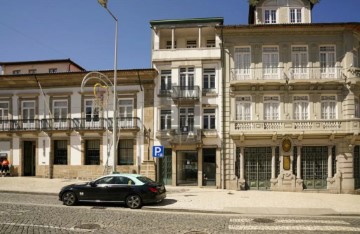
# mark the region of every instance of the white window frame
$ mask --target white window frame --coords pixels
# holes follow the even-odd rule
[[[88,98],[84,99],[84,107],[85,123],[85,127],[99,127],[100,123],[100,107],[96,106],[95,104],[95,100],[91,98]],[[90,112],[87,111],[90,110]]]
[[[171,109],[161,109],[160,112],[160,130],[170,130],[171,128],[171,122],[172,118]]]
[[[309,114],[309,96],[305,95],[295,95],[297,96],[293,96],[293,119],[296,120],[308,120],[310,115]]]
[[[321,45],[319,48],[319,54],[320,68],[321,78],[336,78],[336,46],[334,45]]]
[[[133,99],[125,98],[120,98],[119,100],[118,98],[119,113],[118,126],[121,128],[134,128],[133,123],[134,101]],[[130,103],[131,101],[131,105]]]
[[[204,68],[203,71],[203,91],[211,91],[216,89],[216,69],[214,68]]]
[[[236,110],[235,115],[235,119],[239,121],[245,121],[252,120],[252,100],[251,96],[237,96],[235,100],[235,108]]]
[[[289,10],[289,23],[302,23],[303,21],[303,11],[301,7],[291,7]]]
[[[277,8],[265,8],[263,11],[263,17],[264,21],[263,19],[264,24],[275,24],[279,21],[277,20],[278,18],[278,12]],[[269,13],[268,15],[266,14]],[[269,16],[268,18],[266,17]]]
[[[291,48],[292,69],[292,78],[295,79],[309,79],[308,58],[308,47],[305,45],[293,45]]]
[[[216,129],[216,109],[214,108],[207,108],[203,110],[203,129],[206,130],[212,130]],[[212,123],[213,121],[213,125],[212,127]],[[207,126],[204,125],[207,124]]]
[[[263,100],[264,106],[264,120],[280,120],[280,97],[278,96],[264,96],[264,102]]]
[[[194,131],[194,127],[195,123],[194,124],[195,118],[195,108],[193,107],[182,107],[180,108],[179,109],[179,121],[180,131],[183,132],[190,132]]]
[[[245,47],[237,47],[235,48],[234,57],[234,63],[235,67],[234,76],[234,80],[244,80],[251,79],[251,48],[252,47],[249,46]]]
[[[280,79],[279,60],[279,47],[277,46],[263,46],[262,51],[263,74],[263,78],[266,79]]]
[[[59,99],[57,100],[53,100],[52,105],[53,103],[52,110],[53,108],[54,126],[56,128],[66,128],[68,124],[67,118],[68,116],[68,100],[63,99]],[[62,105],[59,105],[60,104]]]
[[[197,48],[197,40],[195,39],[193,40],[187,40],[186,43],[186,48]]]
[[[165,70],[161,70],[160,79],[160,94],[166,94],[170,93],[170,92],[172,88],[172,74],[171,69],[163,69]]]
[[[214,39],[210,39],[206,40],[206,47],[208,48],[212,48],[216,47],[216,40]]]
[[[337,118],[337,100],[336,95],[325,95],[321,96],[321,119],[326,120],[332,120]]]
[[[36,104],[34,100],[25,100],[21,102],[21,112],[23,124],[23,128],[35,128],[35,118],[36,114],[35,110]],[[29,104],[29,106],[26,106],[26,104]]]
[[[2,129],[4,130],[9,128],[10,127],[9,118],[9,102],[7,101],[0,101],[0,129]]]

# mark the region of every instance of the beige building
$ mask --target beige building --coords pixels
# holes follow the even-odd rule
[[[0,77],[0,157],[7,157],[11,163],[11,171],[14,176],[33,176],[51,178],[77,178],[90,179],[110,172],[114,169],[119,172],[131,173],[135,172],[144,174],[155,179],[155,166],[149,151],[151,138],[148,130],[153,126],[153,112],[154,80],[158,74],[154,69],[118,70],[118,117],[117,150],[118,156],[115,160],[110,148],[113,147],[112,138],[113,108],[112,88],[110,83],[106,85],[98,80],[107,77],[113,80],[113,71],[88,72],[70,60],[48,60],[50,61],[12,62],[1,63],[3,73]],[[84,77],[90,78],[85,87],[81,88]]]
[[[301,0],[276,1],[272,0],[261,0],[250,7],[249,25],[229,25],[217,27],[217,31],[222,33],[224,45],[223,50],[225,93],[224,118],[225,126],[223,158],[227,158],[224,172],[226,188],[233,189],[248,189],[289,191],[320,190],[337,193],[351,193],[360,188],[360,117],[359,104],[360,66],[358,57],[360,52],[360,23],[311,23],[311,10],[313,6],[309,1]]]

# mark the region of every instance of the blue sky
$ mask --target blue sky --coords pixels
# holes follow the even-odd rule
[[[115,23],[109,14],[98,4],[97,0],[2,0],[0,4],[0,62],[57,59],[71,59],[88,70],[104,70],[113,68],[114,54],[114,43]],[[118,69],[150,68],[151,40],[150,20],[195,18],[208,17],[224,17],[225,24],[247,24],[248,10],[248,0],[243,0],[108,0],[108,7],[119,19],[119,36]],[[360,0],[322,0],[313,8],[313,22],[360,22]]]

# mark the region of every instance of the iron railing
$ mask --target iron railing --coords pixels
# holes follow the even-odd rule
[[[198,86],[173,86],[172,89],[171,97],[174,99],[183,99],[194,100],[198,100],[200,96],[200,87]]]

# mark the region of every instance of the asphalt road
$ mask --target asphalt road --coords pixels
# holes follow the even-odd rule
[[[1,193],[0,198],[0,233],[82,233],[86,232],[99,233],[151,233],[160,234],[179,233],[183,234],[228,233],[307,233],[322,231],[324,233],[360,233],[360,217],[321,217],[267,216],[250,216],[234,214],[199,213],[151,210],[151,206],[147,206],[140,210],[132,210],[120,205],[111,205],[83,204],[73,207],[64,207],[55,195],[38,195],[11,193]]]

